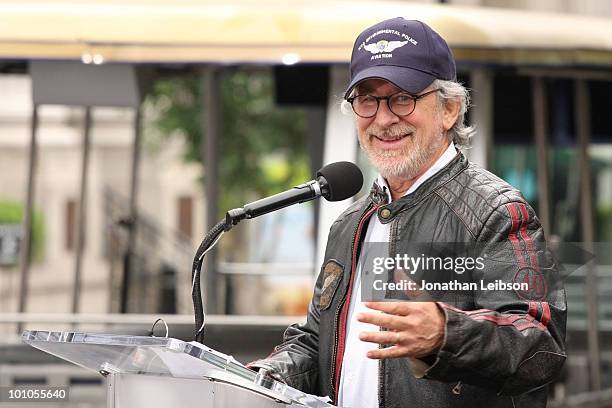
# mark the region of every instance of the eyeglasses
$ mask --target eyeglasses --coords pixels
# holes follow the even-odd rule
[[[387,96],[359,95],[345,99],[350,103],[354,112],[359,116],[365,118],[369,118],[374,117],[377,113],[381,100],[386,100],[389,110],[397,116],[408,116],[415,110],[417,101],[422,98],[435,92],[440,91],[440,89],[435,89],[419,95],[414,95],[404,92],[400,92]]]

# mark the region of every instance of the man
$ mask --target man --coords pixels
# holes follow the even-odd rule
[[[463,242],[480,244],[489,249],[500,243],[512,249],[495,262],[488,263],[483,276],[503,277],[508,282],[521,273],[537,273],[544,268],[534,248],[544,242],[544,234],[532,208],[526,203],[521,193],[489,172],[472,164],[455,148],[465,146],[474,130],[463,123],[468,103],[468,92],[457,82],[454,59],[446,42],[425,23],[397,18],[381,22],[363,31],[355,42],[351,60],[351,81],[344,98],[354,111],[360,146],[380,174],[369,196],[357,201],[337,219],[331,228],[324,260],[305,324],[289,326],[282,342],[268,358],[251,363],[252,368],[265,368],[274,377],[306,392],[330,396],[336,405],[350,407],[546,407],[547,384],[555,379],[566,357],[564,344],[566,311],[565,296],[561,284],[548,289],[545,301],[527,299],[510,292],[477,290],[451,304],[440,301],[361,302],[364,282],[364,244],[386,242],[392,255],[408,251],[411,242]]]

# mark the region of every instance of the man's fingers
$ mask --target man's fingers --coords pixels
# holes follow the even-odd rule
[[[359,335],[359,339],[366,342],[375,343],[386,345],[395,345],[400,343],[401,337],[398,332],[386,331],[380,331],[376,332],[361,332]]]
[[[380,359],[391,358],[406,357],[406,351],[405,347],[399,346],[394,346],[388,348],[371,350],[367,352],[367,357],[373,359]]]
[[[364,302],[365,306],[371,309],[382,311],[386,313],[397,315],[404,316],[409,314],[411,310],[411,306],[410,302]]]
[[[403,321],[401,316],[397,316],[392,314],[370,313],[359,313],[357,316],[357,320],[361,322],[366,323],[372,324],[389,329],[394,330],[398,330],[403,329],[405,325]]]

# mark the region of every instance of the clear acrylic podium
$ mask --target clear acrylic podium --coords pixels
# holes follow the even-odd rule
[[[93,333],[38,331],[25,331],[21,337],[24,342],[34,347],[80,366],[98,372],[107,378],[107,408],[123,408],[144,406],[151,408],[195,405],[204,408],[247,407],[251,408],[310,407],[334,407],[320,398],[305,393],[250,370],[229,356],[195,342],[186,342],[171,338],[101,334]]]

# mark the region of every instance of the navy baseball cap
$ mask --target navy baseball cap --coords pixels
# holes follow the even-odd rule
[[[386,80],[403,90],[410,93],[419,93],[436,79],[449,80],[456,80],[456,68],[454,59],[449,47],[445,40],[429,26],[419,20],[407,20],[401,17],[383,21],[363,31],[357,38],[354,45],[351,58],[350,69],[351,80],[345,95],[345,100],[357,84],[367,79],[376,78]]]

